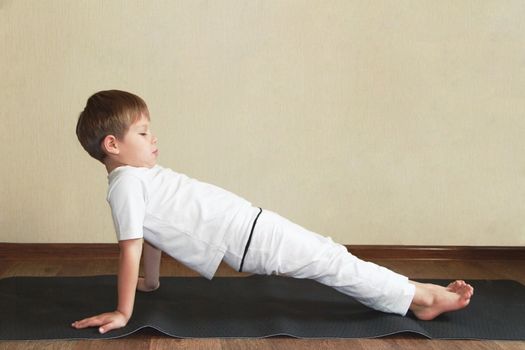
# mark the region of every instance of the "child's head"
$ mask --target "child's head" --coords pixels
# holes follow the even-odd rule
[[[85,150],[94,158],[105,164],[107,153],[103,144],[107,136],[111,135],[121,142],[132,124],[145,117],[149,120],[149,112],[146,103],[140,97],[128,92],[116,90],[109,90],[97,92],[88,99],[86,106],[80,114],[77,124],[76,133],[79,141]]]

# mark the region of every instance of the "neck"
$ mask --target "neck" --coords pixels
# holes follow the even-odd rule
[[[104,162],[104,164],[106,168],[108,174],[116,168],[120,166],[125,165],[114,161],[114,160],[108,157],[107,157]]]

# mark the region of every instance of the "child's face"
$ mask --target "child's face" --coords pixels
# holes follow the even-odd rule
[[[152,133],[150,129],[149,121],[143,114],[141,118],[131,125],[123,140],[118,140],[119,148],[118,160],[121,164],[139,167],[146,167],[150,168],[156,165],[156,161],[158,156],[157,139]]]

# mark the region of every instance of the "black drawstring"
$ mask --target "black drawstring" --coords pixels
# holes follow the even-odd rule
[[[244,261],[248,251],[251,241],[255,226],[260,214],[261,214],[262,210],[262,208],[259,208],[259,212],[256,217],[252,225],[250,234],[247,242],[245,248],[243,256],[241,262],[239,270],[239,272],[242,272]]]

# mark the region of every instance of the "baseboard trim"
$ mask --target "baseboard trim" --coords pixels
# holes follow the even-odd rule
[[[107,259],[118,258],[119,254],[119,249],[118,244],[92,243],[0,243],[0,260],[18,260],[51,259]]]
[[[362,259],[369,260],[525,260],[525,247],[491,246],[421,246],[399,245],[346,245],[347,249]],[[0,243],[0,260],[24,260],[47,259],[116,259],[119,255],[118,244],[52,243]]]

